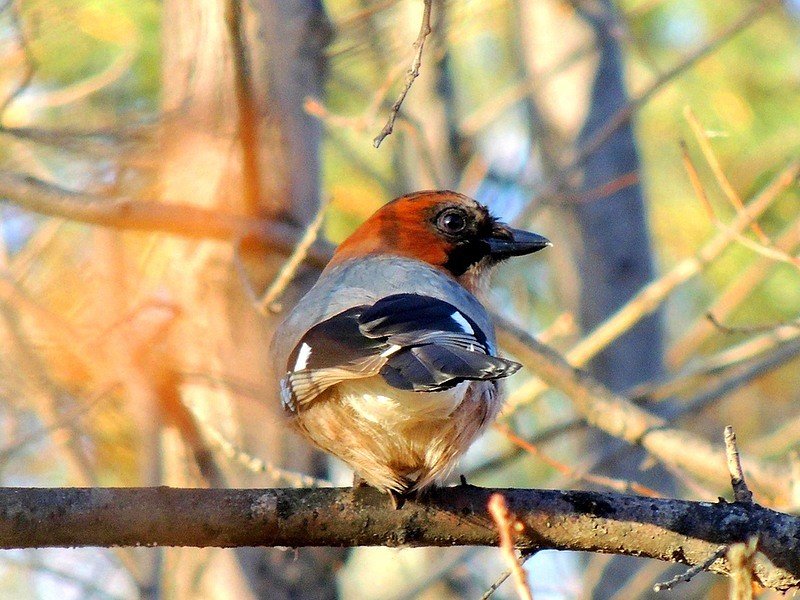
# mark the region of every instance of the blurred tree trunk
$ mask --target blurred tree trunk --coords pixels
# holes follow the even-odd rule
[[[528,19],[539,26],[536,33],[546,38],[531,53],[554,44],[550,67],[593,40],[597,57],[591,72],[586,74],[585,67],[569,70],[560,78],[559,89],[551,89],[550,102],[559,106],[547,106],[546,94],[537,98],[544,114],[550,116],[552,124],[570,137],[575,136],[574,152],[580,154],[585,147],[593,147],[566,188],[558,191],[569,200],[559,201],[557,213],[558,229],[574,273],[575,293],[570,299],[582,333],[589,332],[620,308],[641,288],[655,277],[643,188],[640,183],[640,160],[632,122],[628,121],[600,143],[597,137],[628,101],[622,52],[619,41],[620,23],[610,0],[594,3],[575,2],[575,6],[587,26],[583,36],[575,32],[566,37],[558,27],[548,29],[546,9],[529,7]],[[589,367],[594,376],[614,391],[623,392],[640,383],[655,380],[664,373],[661,316],[658,312],[641,321],[594,358]],[[639,467],[647,455],[643,450],[627,451],[624,444],[599,432],[590,432],[585,442],[593,455],[599,457],[624,450],[624,460],[598,465],[598,471],[625,480],[638,480],[667,493],[674,491],[670,476],[660,466],[641,474]],[[607,564],[603,576],[591,593],[597,598],[610,597],[621,588],[636,566],[636,559],[616,557]],[[567,49],[560,41],[568,37],[573,46]],[[544,148],[543,155],[553,154],[553,148]],[[532,60],[542,62],[542,57],[536,55]],[[575,119],[575,115],[586,115],[583,119]]]
[[[581,171],[582,182],[577,195],[580,200],[567,204],[562,217],[579,232],[580,245],[576,254],[580,285],[578,318],[582,331],[590,331],[621,307],[642,287],[655,277],[643,190],[640,181],[640,161],[632,121],[628,121],[588,156]],[[599,58],[592,87],[589,111],[576,145],[578,151],[590,144],[628,101],[622,51],[614,30],[619,27],[613,2],[602,0],[599,12],[584,13],[584,17],[591,22],[599,52]],[[590,365],[591,372],[612,390],[622,392],[640,383],[657,380],[663,373],[663,339],[660,310],[642,320],[594,358]],[[600,432],[592,432],[586,441],[589,448],[602,448],[601,453],[625,452],[624,459],[599,466],[598,471],[627,480],[639,480],[666,493],[675,492],[669,473],[659,465],[644,473],[640,472],[640,466],[648,457],[643,449],[628,450],[622,442],[608,438]],[[609,598],[618,593],[642,562],[634,558],[614,557],[605,564],[602,576],[592,591],[593,598]],[[616,187],[613,182],[621,182],[633,173],[636,181],[604,197],[594,198],[604,186]]]
[[[579,322],[583,331],[590,331],[623,305],[642,287],[655,277],[643,190],[640,181],[640,161],[632,124],[629,120],[584,161],[578,199],[565,207],[564,218],[573,223],[580,233],[580,247],[576,255],[580,281]],[[593,374],[614,391],[621,392],[635,385],[659,377],[663,371],[663,350],[660,313],[643,319],[596,357],[591,364]],[[587,145],[628,102],[621,48],[614,34],[615,23],[613,3],[604,0],[602,13],[595,17],[594,29],[600,54],[591,91],[590,108],[576,145],[579,150]],[[606,187],[615,187],[614,182],[622,188],[608,195],[599,191]]]
[[[302,111],[304,97],[321,95],[324,70],[323,52],[331,31],[320,0],[255,0],[247,4],[232,0],[168,0],[163,7],[163,105],[165,120],[159,180],[161,200],[249,215],[287,220],[301,227],[311,220],[319,208],[319,125]],[[190,406],[218,430],[255,455],[280,466],[310,473],[318,469],[318,460],[305,445],[287,431],[281,418],[268,351],[271,333],[280,316],[260,316],[233,266],[235,252],[230,244],[169,239],[160,245],[168,270],[162,279],[182,309],[182,318],[175,327],[166,368],[179,375],[172,379],[181,404]],[[332,598],[337,594],[333,569],[342,556],[339,551],[303,550],[297,554],[278,550],[242,549],[236,552],[252,597],[275,599],[297,597]],[[243,240],[241,259],[256,292],[260,292],[286,258],[265,248],[254,248]],[[224,475],[231,485],[274,485],[273,481],[232,469]],[[290,304],[313,279],[315,274],[302,271],[283,299]],[[244,385],[256,399],[238,398],[224,382],[232,380]],[[213,595],[242,597],[234,581],[223,577],[228,584]],[[209,479],[212,485],[221,485],[219,473]],[[202,379],[188,379],[185,374],[200,374]]]

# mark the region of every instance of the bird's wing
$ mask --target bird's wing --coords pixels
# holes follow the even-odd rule
[[[403,390],[430,392],[446,390],[464,381],[494,379],[510,375],[520,369],[518,363],[490,355],[487,336],[470,317],[448,302],[417,294],[396,294],[382,299],[370,306],[359,306],[340,313],[312,327],[301,339],[288,361],[288,372],[281,382],[282,402],[287,411],[295,413],[305,408],[325,390],[342,381],[381,375],[390,386]]]

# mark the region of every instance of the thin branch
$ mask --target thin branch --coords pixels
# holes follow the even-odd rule
[[[800,355],[800,343],[790,341],[768,351],[764,351],[752,358],[730,374],[722,376],[693,396],[684,400],[673,410],[669,410],[667,416],[671,421],[686,415],[696,416],[715,401],[736,390],[740,390],[759,378],[795,359]]]
[[[729,317],[751,295],[758,285],[762,281],[769,275],[775,264],[772,260],[765,257],[761,257],[736,276],[714,300],[708,309],[718,320],[723,320]],[[669,350],[667,354],[667,362],[674,366],[682,365],[689,357],[694,356],[697,350],[716,330],[707,319],[699,319],[688,331],[677,340]],[[776,247],[787,252],[792,252],[800,240],[800,218],[794,222],[788,224],[777,238]]]
[[[286,224],[193,207],[195,206],[132,200],[111,200],[101,197],[69,191],[34,177],[7,171],[0,171],[0,197],[5,198],[21,208],[44,215],[64,218],[69,220],[118,229],[166,233],[183,237],[228,240],[253,240],[276,250],[289,254],[293,251],[301,234],[299,230]],[[318,267],[324,266],[330,256],[330,250],[323,244],[314,244],[308,254],[308,262]]]
[[[713,313],[709,312],[705,316],[713,326],[723,333],[728,335],[741,334],[764,333],[771,332],[783,328],[796,328],[800,329],[800,319],[789,321],[784,321],[757,325],[743,326],[730,326],[723,323],[718,320]]]
[[[604,127],[598,130],[578,151],[570,164],[569,171],[583,164],[586,159],[595,152],[613,135],[632,118],[634,114],[660,91],[666,85],[697,63],[711,54],[728,41],[761,18],[772,8],[781,5],[777,0],[764,0],[754,6],[714,38],[687,56],[679,63],[664,73],[645,90],[633,99],[613,116]]]
[[[577,411],[586,418],[588,423],[615,437],[634,445],[641,445],[653,456],[666,464],[681,468],[694,476],[714,483],[720,487],[729,485],[730,477],[720,449],[714,447],[707,441],[686,431],[668,426],[667,421],[637,406],[629,400],[612,392],[585,372],[578,370],[553,350],[539,343],[530,335],[497,315],[493,317],[499,326],[498,333],[501,343],[547,384],[561,390],[572,400]],[[775,465],[750,458],[748,462],[748,473],[751,483],[765,495],[776,501],[787,502],[790,495],[788,473]]]
[[[306,228],[305,232],[298,242],[294,250],[285,262],[272,282],[258,301],[256,307],[263,315],[268,311],[275,313],[280,312],[281,306],[277,301],[291,282],[300,266],[306,258],[310,249],[317,238],[327,210],[330,205],[330,199],[321,205],[314,219]]]
[[[708,571],[713,563],[725,556],[729,546],[720,546],[709,558],[702,563],[693,566],[684,572],[677,575],[668,581],[657,583],[653,586],[653,591],[658,592],[671,590],[680,583],[685,582],[689,582],[693,577],[702,572]]]
[[[517,459],[525,455],[525,450],[519,446],[515,446],[511,451],[491,458],[467,472],[467,476],[471,479],[475,477],[479,477],[483,475],[496,473],[498,469],[505,467],[512,461]],[[586,427],[586,422],[582,419],[570,419],[570,420],[550,426],[538,432],[530,438],[525,440],[528,443],[535,445],[547,443],[564,434],[581,429]]]
[[[711,170],[720,188],[724,193],[737,212],[744,209],[744,205],[740,197],[731,184],[724,172],[718,159],[711,146],[710,140],[705,128],[700,123],[690,106],[684,107],[684,116],[690,126],[707,163]],[[770,241],[757,222],[752,222],[751,227],[752,231],[756,234],[762,244],[769,245]]]
[[[529,442],[518,436],[509,428],[497,422],[494,428],[516,445],[532,455],[537,457],[549,466],[572,481],[582,481],[620,492],[632,492],[649,497],[661,497],[659,493],[654,490],[636,482],[631,482],[586,472],[580,472],[554,459],[542,451],[534,444]]]
[[[800,258],[791,255],[775,247],[774,243],[764,235],[760,228],[756,231],[767,241],[764,243],[753,241],[743,235],[742,231],[733,229],[718,218],[711,204],[703,187],[697,170],[689,154],[685,143],[681,140],[681,149],[683,162],[689,176],[695,194],[705,209],[711,222],[721,231],[727,233],[740,244],[761,255],[779,262],[785,262],[800,270]],[[750,223],[751,228],[758,224],[755,220]],[[737,215],[741,214],[737,204]]]
[[[572,365],[582,366],[643,318],[656,310],[666,299],[672,291],[698,274],[733,242],[736,234],[742,231],[774,202],[780,193],[794,183],[800,171],[800,161],[792,161],[788,166],[779,172],[733,221],[726,231],[721,231],[704,245],[694,256],[682,260],[663,276],[644,287],[627,303],[593,330],[567,352],[565,356]],[[507,404],[512,410],[531,401],[547,387],[540,381],[535,380],[526,384],[512,394]]]
[[[480,600],[489,600],[497,590],[513,573],[513,568],[509,568],[502,572],[481,597]],[[535,553],[535,552],[522,552],[518,564],[522,567]]]
[[[730,475],[735,501],[747,504],[752,504],[753,500],[753,495],[746,483],[744,474],[736,441],[736,437],[732,426],[726,426],[724,432],[724,439],[726,451],[726,456],[728,468]]]
[[[578,491],[536,490],[497,490],[461,486],[434,490],[425,501],[408,501],[402,510],[392,510],[381,493],[364,487],[355,499],[351,489],[261,489],[91,488],[0,488],[0,544],[2,548],[159,545],[232,547],[237,546],[381,546],[402,547],[472,545],[497,546],[498,534],[487,508],[490,496],[501,493],[523,527],[516,540],[520,549],[552,548],[635,555],[691,565],[700,564],[720,546],[759,536],[761,553],[755,557],[755,575],[763,586],[783,590],[800,585],[800,518],[755,505],[697,502]],[[728,564],[714,563],[710,570],[727,574]]]
[[[280,468],[271,463],[240,449],[206,419],[200,416],[197,410],[187,407],[198,424],[204,435],[225,457],[239,464],[249,471],[256,473],[265,473],[276,483],[283,483],[297,488],[308,487],[333,487],[333,484],[328,481],[320,479],[301,473]]]
[[[373,143],[374,147],[378,148],[386,137],[392,133],[396,118],[404,100],[415,80],[418,76],[421,63],[425,40],[431,32],[431,16],[432,0],[423,0],[424,5],[421,26],[418,36],[413,45],[415,51],[415,55],[411,66],[407,72],[404,85],[392,107],[387,122],[379,134],[374,138]]]
[[[786,343],[763,357],[758,357],[731,375],[724,377],[695,396],[678,404],[673,404],[663,416],[668,424],[673,424],[679,419],[687,415],[698,415],[713,402],[723,397],[732,390],[740,389],[758,377],[797,357],[800,352],[800,343]],[[771,434],[781,442],[770,454],[777,457],[785,455],[784,449],[792,445],[792,440],[800,439],[800,426],[790,421],[784,428]],[[693,479],[689,473],[678,467],[665,463],[665,467],[684,483],[687,488],[700,497],[718,498],[718,493],[713,493]],[[625,447],[602,456],[587,469],[594,472],[612,461],[620,463],[630,451],[632,447]],[[793,488],[789,488],[790,498],[781,506],[795,507],[799,505],[794,495]],[[763,458],[763,453],[753,448],[754,444],[750,444],[752,454]],[[795,482],[794,477],[790,475],[790,481]]]
[[[504,496],[498,492],[490,497],[487,508],[495,523],[499,534],[499,544],[506,561],[510,565],[510,569],[514,577],[515,588],[521,600],[533,600],[526,574],[516,554],[514,546],[514,539],[523,531],[524,527],[509,511]]]
[[[755,554],[758,546],[758,538],[754,536],[746,543],[739,543],[731,546],[727,553],[727,559],[731,569],[731,576],[729,600],[753,600],[753,587],[754,579],[753,575],[754,561]]]

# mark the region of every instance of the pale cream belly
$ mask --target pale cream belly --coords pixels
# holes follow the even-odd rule
[[[378,377],[358,381],[344,382],[334,387],[294,421],[299,429],[317,445],[346,462],[368,483],[383,490],[406,491],[425,488],[447,476],[459,457],[490,422],[494,420],[500,407],[496,382],[465,382],[445,392],[424,393],[403,391],[389,387]]]

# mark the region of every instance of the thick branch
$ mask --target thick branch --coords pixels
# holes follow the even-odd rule
[[[402,510],[391,510],[386,497],[369,488],[360,489],[354,499],[351,489],[284,489],[244,490],[149,488],[0,488],[0,548],[142,545],[231,547],[238,546],[418,546],[497,545],[498,533],[486,506],[492,493],[501,493],[524,528],[517,538],[518,547],[578,550],[641,556],[692,565],[701,563],[720,547],[758,536],[760,554],[756,563],[756,575],[764,586],[783,590],[800,585],[800,518],[754,505],[695,502],[580,491],[526,490],[496,490],[464,486],[437,490],[424,502],[408,502]],[[717,560],[711,570],[729,573],[727,562]]]

